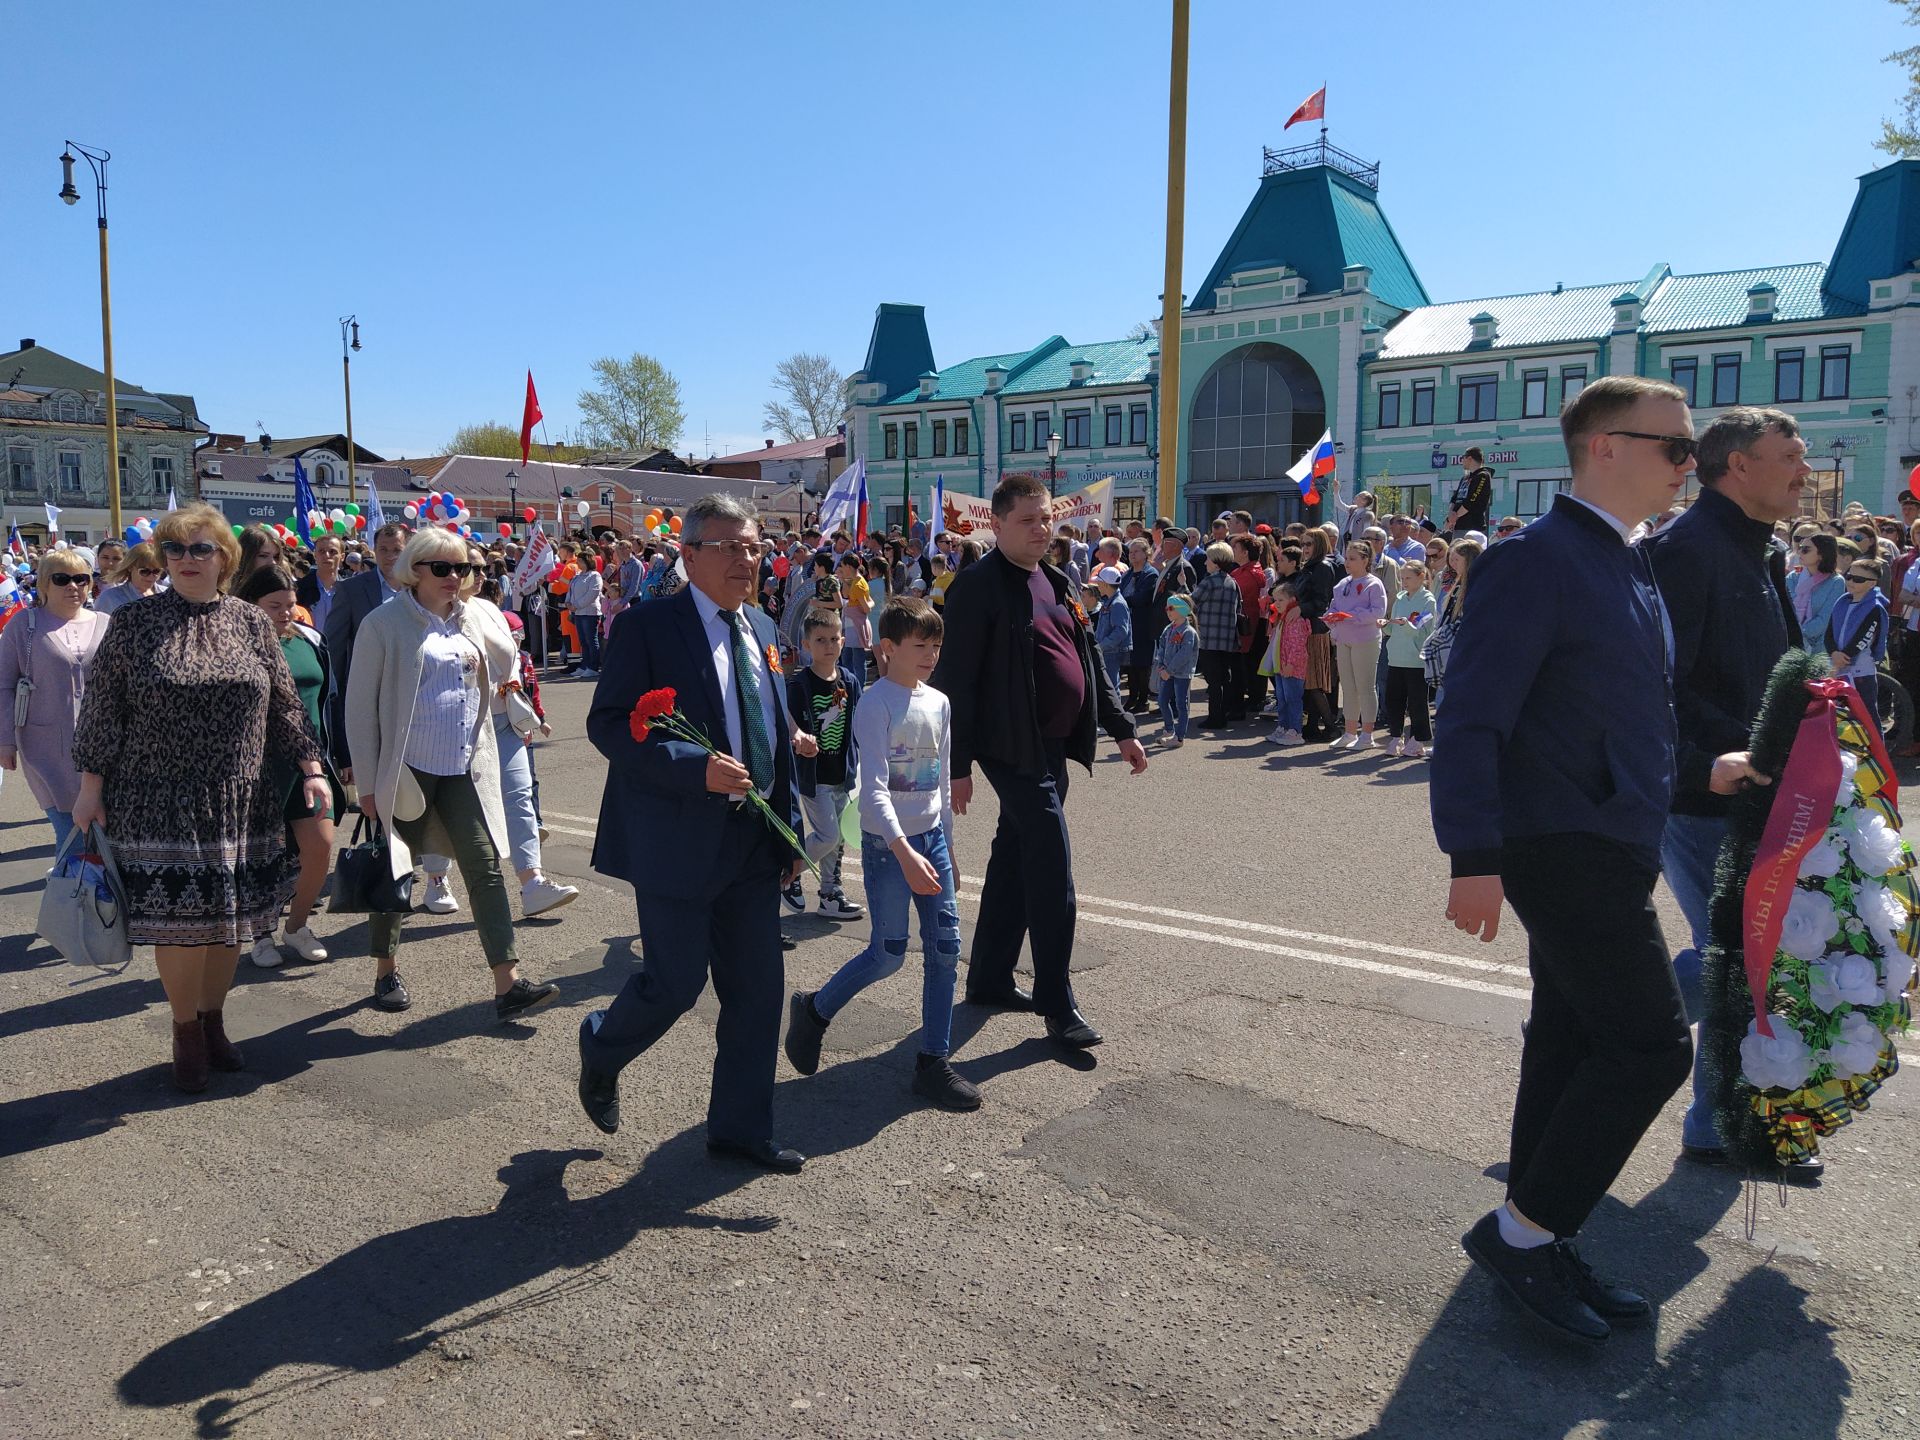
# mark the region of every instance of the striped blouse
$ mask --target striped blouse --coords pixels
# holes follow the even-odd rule
[[[473,761],[473,736],[481,708],[481,656],[460,629],[465,605],[457,601],[444,620],[421,607],[410,592],[401,591],[395,602],[414,606],[425,623],[420,681],[403,755],[406,764],[420,773],[445,776],[466,774]]]

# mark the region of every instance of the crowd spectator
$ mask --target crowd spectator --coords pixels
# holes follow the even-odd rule
[[[1437,601],[1428,586],[1425,564],[1410,560],[1401,566],[1398,577],[1401,589],[1389,613],[1386,632],[1387,676],[1383,709],[1390,736],[1386,754],[1420,758],[1431,738],[1427,685],[1422,653],[1437,623]],[[1403,744],[1403,728],[1410,731]]]
[[[1335,586],[1331,608],[1329,629],[1334,642],[1339,683],[1345,709],[1345,733],[1332,742],[1334,748],[1370,749],[1377,715],[1375,682],[1382,628],[1388,605],[1385,588],[1371,573],[1372,551],[1366,540],[1355,540],[1346,549],[1346,577]]]
[[[63,847],[73,827],[72,813],[81,788],[71,751],[90,670],[109,624],[109,616],[85,607],[93,583],[93,565],[72,548],[53,548],[40,556],[36,578],[37,603],[0,630],[0,702],[6,705],[5,721],[0,721],[0,770],[21,769],[35,801],[51,823],[56,851]],[[24,710],[19,700],[24,682],[26,697]]]
[[[1154,563],[1152,543],[1143,536],[1128,542],[1128,563],[1121,585],[1121,597],[1129,610],[1133,642],[1126,666],[1127,686],[1124,703],[1130,713],[1141,713],[1149,708],[1152,685],[1155,641],[1167,622],[1164,602],[1156,604],[1156,593],[1162,573]]]
[[[1801,571],[1793,589],[1793,602],[1801,634],[1808,649],[1818,646],[1825,634],[1832,610],[1845,591],[1845,585],[1838,572],[1841,553],[1840,542],[1828,534],[1817,533],[1808,537],[1800,553]]]
[[[1167,600],[1164,624],[1155,640],[1153,663],[1158,681],[1166,747],[1177,748],[1183,746],[1190,715],[1190,689],[1198,658],[1197,634],[1192,624],[1193,602],[1187,594],[1174,594]]]
[[[1207,547],[1207,572],[1195,587],[1193,594],[1195,624],[1198,632],[1198,670],[1207,687],[1207,713],[1200,726],[1204,729],[1221,729],[1239,722],[1238,660],[1240,643],[1241,591],[1232,577],[1234,558],[1232,546],[1223,540]]]
[[[119,565],[105,576],[110,583],[95,597],[92,608],[104,615],[110,615],[132,600],[143,598],[154,592],[164,574],[164,563],[157,547],[152,541],[143,541],[126,551]]]

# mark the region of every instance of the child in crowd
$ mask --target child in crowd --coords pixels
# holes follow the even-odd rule
[[[1277,582],[1273,593],[1275,606],[1272,624],[1271,668],[1274,678],[1276,726],[1268,738],[1270,743],[1284,747],[1303,744],[1304,684],[1308,658],[1309,623],[1299,604],[1297,578],[1287,578]]]
[[[1167,606],[1167,625],[1155,642],[1153,664],[1160,683],[1159,693],[1167,748],[1180,748],[1183,744],[1190,712],[1189,693],[1198,655],[1197,634],[1191,623],[1193,605],[1187,596],[1177,594],[1169,598]]]
[[[933,579],[930,600],[936,610],[943,610],[947,591],[952,583],[955,572],[948,565],[947,557],[943,551],[935,550],[929,558]]]
[[[961,943],[950,842],[951,826],[950,774],[951,710],[947,697],[927,684],[940,655],[944,621],[923,599],[896,596],[880,615],[878,654],[884,675],[867,690],[854,722],[858,762],[863,874],[872,915],[870,944],[816,992],[794,994],[784,1049],[795,1069],[805,1076],[817,1071],[825,1029],[842,1007],[863,989],[902,968],[907,947],[910,903],[919,913],[924,962],[920,1048],[912,1090],[944,1109],[975,1110],[982,1103],[979,1089],[954,1071],[949,1061],[954,989]]]
[[[1108,565],[1098,571],[1092,588],[1097,592],[1099,603],[1094,629],[1095,640],[1103,663],[1117,692],[1122,686],[1121,676],[1132,652],[1133,638],[1130,608],[1117,594],[1124,575],[1118,567]]]
[[[864,684],[867,678],[868,651],[872,644],[872,590],[864,573],[864,565],[857,552],[850,550],[838,560],[834,575],[841,601],[845,646],[841,662]]]
[[[1878,663],[1886,654],[1890,628],[1887,601],[1879,589],[1885,570],[1878,559],[1863,556],[1851,559],[1843,572],[1845,593],[1832,608],[1824,638],[1834,676],[1852,680],[1871,714],[1878,715]]]
[[[1357,539],[1346,547],[1346,577],[1336,585],[1328,618],[1336,656],[1337,672],[1345,710],[1345,733],[1332,742],[1331,749],[1366,749],[1372,747],[1377,705],[1375,681],[1383,622],[1387,613],[1387,597],[1383,584],[1371,574],[1373,555],[1369,542]]]
[[[839,612],[826,606],[810,605],[801,635],[808,662],[788,679],[788,708],[798,726],[817,740],[817,756],[795,758],[795,777],[807,833],[804,841],[808,854],[819,866],[819,914],[831,920],[858,920],[866,912],[846,899],[841,881],[843,850],[841,835],[842,815],[851,799],[857,752],[853,739],[853,719],[863,686],[860,678],[841,664],[843,629]],[[807,907],[800,876],[781,892],[784,904],[797,915]]]
[[[1425,754],[1425,745],[1431,738],[1425,668],[1421,654],[1437,622],[1437,600],[1428,587],[1428,572],[1423,562],[1406,561],[1399,571],[1400,592],[1389,615],[1386,639],[1388,666],[1385,693],[1385,717],[1390,737],[1385,753],[1418,758]],[[1411,733],[1402,751],[1402,726],[1410,717]]]

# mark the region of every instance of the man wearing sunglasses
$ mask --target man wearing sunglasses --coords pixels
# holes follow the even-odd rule
[[[1701,955],[1708,941],[1709,910],[1717,857],[1726,833],[1731,792],[1757,780],[1743,753],[1774,664],[1802,639],[1786,580],[1784,554],[1772,543],[1775,523],[1795,517],[1812,472],[1806,460],[1807,447],[1794,417],[1780,410],[1737,406],[1724,412],[1702,435],[1698,448],[1699,497],[1685,515],[1647,543],[1646,549],[1674,634],[1673,677],[1677,731],[1675,791],[1660,843],[1664,875],[1688,923],[1690,942],[1673,960],[1690,1021],[1697,1023],[1704,1014]],[[1692,1102],[1682,1127],[1682,1154],[1703,1163],[1719,1163],[1725,1156],[1713,1116],[1713,1083],[1695,1059]],[[1818,1176],[1819,1161],[1783,1171],[1783,1178],[1802,1183]]]

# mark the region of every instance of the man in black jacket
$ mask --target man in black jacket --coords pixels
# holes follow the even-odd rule
[[[1706,944],[1716,859],[1726,834],[1729,799],[1710,785],[1717,758],[1743,752],[1774,664],[1801,639],[1785,580],[1784,554],[1773,544],[1773,523],[1799,515],[1801,493],[1811,473],[1797,422],[1784,411],[1734,406],[1713,422],[1698,442],[1699,497],[1687,513],[1645,544],[1674,637],[1673,675],[1677,729],[1675,791],[1662,840],[1662,869],[1689,925],[1691,944],[1673,959],[1690,1020],[1697,1022],[1703,1015],[1701,952]],[[1692,1101],[1683,1126],[1683,1154],[1712,1163],[1724,1157],[1712,1113],[1710,1084],[1696,1055]],[[1783,1170],[1783,1177],[1802,1183],[1819,1174],[1819,1160]]]
[[[1488,531],[1493,489],[1493,472],[1485,465],[1483,451],[1478,447],[1470,447],[1462,452],[1460,463],[1463,475],[1452,496],[1444,532],[1451,538],[1462,538],[1471,530],[1485,535]]]
[[[1064,809],[1070,759],[1091,769],[1098,725],[1117,741],[1134,774],[1145,772],[1148,758],[1094,648],[1089,626],[1064,574],[1042,560],[1052,535],[1050,500],[1044,485],[1028,475],[1003,479],[991,498],[996,548],[955,578],[944,606],[947,639],[932,682],[951,704],[951,795],[954,812],[964,814],[971,802],[976,761],[997,794],[1001,811],[984,882],[966,989],[967,1002],[1038,1012],[1051,1036],[1073,1049],[1089,1048],[1103,1038],[1080,1012],[1068,976],[1077,914]],[[1016,986],[1013,972],[1024,936],[1031,938],[1036,987],[1031,995]]]

